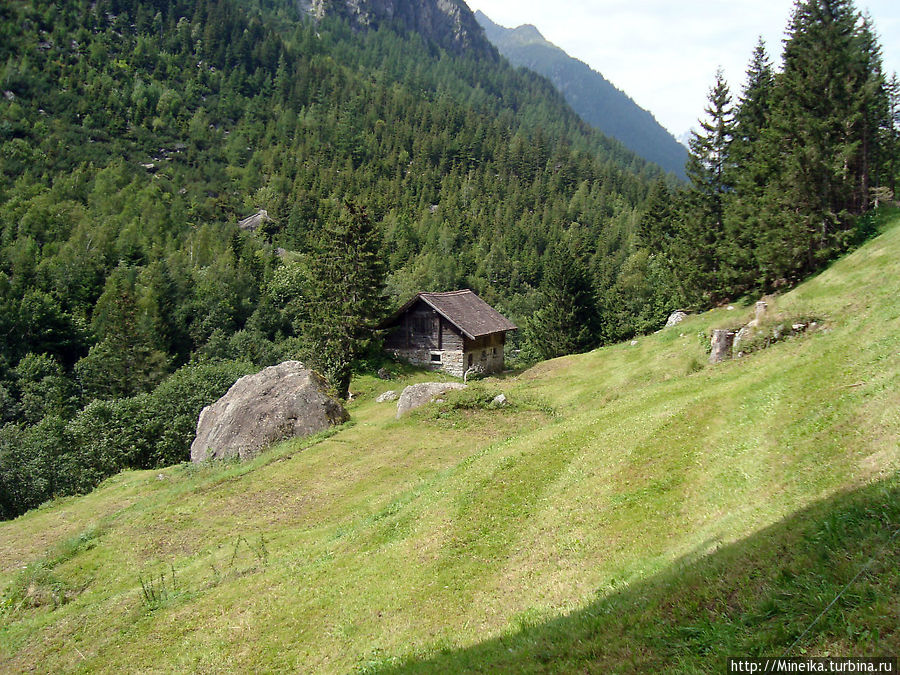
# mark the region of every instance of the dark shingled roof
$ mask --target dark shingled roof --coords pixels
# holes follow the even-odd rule
[[[419,293],[398,310],[384,325],[391,325],[418,300],[421,299],[447,320],[456,326],[469,340],[490,334],[518,329],[515,325],[478,296],[472,291],[467,289],[457,291],[437,293]]]

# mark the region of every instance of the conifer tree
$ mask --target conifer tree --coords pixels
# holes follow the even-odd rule
[[[725,254],[731,291],[742,292],[760,283],[756,255],[760,237],[765,236],[766,222],[760,218],[763,194],[775,168],[769,160],[770,154],[765,148],[765,133],[769,126],[775,78],[764,42],[760,37],[746,72],[746,82],[735,110],[734,138],[730,150],[733,166],[733,191],[726,209],[725,228],[728,244]]]
[[[700,130],[692,132],[689,157],[686,170],[691,182],[681,199],[683,214],[680,229],[672,250],[683,285],[693,291],[697,298],[719,298],[724,292],[722,270],[723,249],[728,245],[724,238],[726,198],[732,187],[732,163],[730,151],[734,130],[733,110],[730,92],[722,71],[718,69],[714,86],[709,91],[705,119],[700,120]]]
[[[362,206],[348,200],[339,214],[325,225],[318,251],[311,264],[311,284],[308,290],[307,316],[300,322],[299,333],[307,344],[307,357],[322,373],[343,399],[348,395],[353,360],[366,351],[374,337],[378,321],[384,314],[385,267],[381,255],[381,235]]]
[[[806,0],[795,7],[784,52],[784,67],[775,87],[768,160],[779,168],[767,187],[764,214],[770,221],[767,250],[763,251],[764,272],[770,279],[779,274],[795,278],[812,271],[852,242],[854,217],[869,208],[869,188],[877,169],[879,130],[887,117],[877,42],[849,0]]]
[[[542,302],[540,308],[525,320],[525,339],[529,350],[543,359],[585,351],[596,341],[594,337],[597,322],[593,295],[587,271],[578,259],[559,249],[554,249],[549,255],[549,259],[545,266],[541,288]]]

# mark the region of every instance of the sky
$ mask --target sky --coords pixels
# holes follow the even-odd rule
[[[759,35],[765,40],[772,63],[779,66],[783,38],[794,6],[793,0],[554,0],[465,0],[472,10],[480,10],[496,23],[508,27],[531,23],[551,42],[600,73],[649,112],[678,139],[695,127],[704,107],[718,67],[722,67],[733,94],[740,94],[746,70]],[[883,50],[885,71],[889,76],[900,69],[900,0],[857,0],[856,7],[871,14]]]

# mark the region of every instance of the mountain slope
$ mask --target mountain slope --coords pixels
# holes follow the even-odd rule
[[[900,219],[895,219],[882,234],[817,277],[770,303],[775,324],[814,316],[821,329],[718,366],[707,366],[696,334],[746,321],[751,308],[719,309],[639,340],[547,362],[517,376],[493,381],[398,421],[391,405],[374,403],[376,394],[431,375],[387,383],[365,376],[354,383],[353,422],[328,436],[282,445],[251,463],[120,473],[91,494],[46,505],[0,527],[0,584],[3,588],[0,668],[12,671],[270,670],[462,672],[478,668],[506,672],[676,668],[688,672],[720,671],[726,655],[783,652],[869,559],[876,560],[829,615],[804,636],[803,653],[895,653],[898,645],[898,548],[886,545],[899,524],[896,499],[900,452]],[[514,405],[500,410],[482,403],[501,389]]]
[[[376,29],[380,26],[390,26],[417,33],[446,49],[457,53],[474,52],[483,57],[494,58],[495,54],[468,6],[461,0],[303,0],[300,5],[319,20],[326,16],[340,16],[359,29]]]
[[[95,426],[110,417],[82,415],[93,401],[128,400],[142,412],[149,408],[135,398],[152,392],[187,363],[252,360],[256,367],[317,352],[301,325],[314,306],[311,268],[332,223],[353,202],[376,226],[387,275],[381,312],[421,291],[471,287],[515,319],[538,307],[547,252],[565,246],[591,271],[596,313],[620,306],[616,276],[635,251],[634,228],[659,169],[583,122],[544,77],[513,68],[488,45],[457,52],[441,47],[442,36],[483,35],[462,3],[445,1],[342,3],[346,7],[367,8],[367,31],[340,13],[313,21],[291,0],[211,0],[200,2],[81,0],[61,4],[45,1],[4,3],[0,9],[0,311],[0,517],[13,517],[48,498],[84,490],[117,469],[159,466],[186,457],[185,439],[166,456],[147,450],[149,434],[139,433],[129,452],[97,452],[97,426],[84,433],[75,418]],[[271,219],[253,233],[240,230],[238,221],[265,208]],[[666,310],[655,307],[640,321],[658,324]],[[375,9],[391,6],[400,13],[383,22]],[[152,420],[157,429],[168,428],[166,414]],[[639,327],[615,323],[625,333]]]
[[[687,149],[657,122],[651,113],[641,108],[623,92],[617,89],[599,73],[546,40],[534,26],[524,25],[511,29],[496,24],[479,9],[475,16],[488,38],[512,64],[528,68],[550,79],[576,112],[587,122],[604,133],[619,140],[636,153],[682,178],[686,177],[684,166],[687,159]]]

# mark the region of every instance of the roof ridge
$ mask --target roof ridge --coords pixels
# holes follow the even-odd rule
[[[418,295],[425,296],[423,295],[434,296],[444,296],[466,294],[468,293],[475,294],[471,289],[462,289],[454,291],[434,292],[422,292]]]

